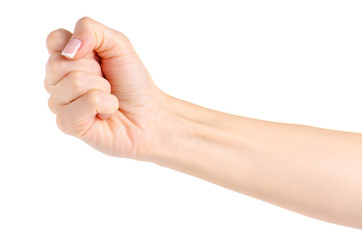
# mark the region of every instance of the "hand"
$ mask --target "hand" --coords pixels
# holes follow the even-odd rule
[[[121,33],[105,26],[85,16],[78,21],[73,34],[63,29],[56,30],[49,34],[47,41],[47,47],[50,55],[46,69],[45,87],[50,95],[49,102],[49,107],[56,115],[58,127],[65,133],[80,138],[93,147],[112,156],[138,158],[145,153],[153,127],[161,108],[162,102],[166,101],[166,95],[155,86],[147,70],[137,55],[129,39]],[[79,48],[76,52],[75,46]]]

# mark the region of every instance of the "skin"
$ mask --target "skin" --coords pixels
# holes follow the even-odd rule
[[[61,29],[51,32],[47,39],[47,47],[50,54],[46,69],[45,87],[50,95],[49,108],[56,114],[58,127],[65,133],[79,138],[94,148],[111,156],[132,158],[138,160],[147,161],[192,175],[230,189],[314,218],[338,224],[362,229],[362,134],[325,129],[302,125],[273,122],[232,115],[205,108],[170,96],[157,88],[147,70],[137,55],[129,39],[123,34],[107,27],[85,16],[77,22],[73,33]],[[60,54],[71,38],[79,38],[82,44],[76,55],[71,59]]]

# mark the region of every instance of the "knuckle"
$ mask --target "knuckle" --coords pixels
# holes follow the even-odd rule
[[[122,43],[123,47],[124,45],[126,50],[127,48],[127,50],[132,52],[134,51],[133,46],[129,37],[123,33],[118,31],[116,31],[116,36],[121,40],[120,43]]]
[[[59,30],[61,29],[56,29],[58,30],[55,30],[51,32],[47,35],[46,42],[47,46],[52,46],[52,45],[59,35]]]
[[[65,29],[61,28],[58,29],[53,31],[48,34],[46,38],[46,44],[48,47],[49,48],[54,48],[59,41],[58,42],[59,38],[60,38],[64,36],[64,32],[68,32]]]
[[[78,20],[76,25],[88,26],[92,24],[94,20],[87,16],[85,16],[83,17]]]
[[[74,91],[81,91],[85,86],[84,81],[85,77],[85,73],[81,71],[74,71],[69,74],[70,88]]]
[[[105,89],[107,93],[111,93],[111,85],[109,81],[105,80],[104,79]]]
[[[59,71],[62,67],[61,61],[59,61],[59,58],[57,56],[53,55],[51,55],[48,59],[46,66],[46,72],[47,74],[56,75],[60,72]]]
[[[46,64],[46,74],[50,74],[52,73],[52,69],[54,65],[54,56],[50,55]]]
[[[57,114],[56,117],[56,123],[58,127],[63,133],[68,134],[67,128],[66,127],[66,123],[65,119],[64,114]]]
[[[43,85],[44,83],[44,87],[48,94],[51,94],[52,92],[52,86],[50,86],[48,82],[47,77],[45,77],[44,81]]]
[[[57,111],[56,110],[56,109],[53,97],[51,95],[48,99],[48,106],[51,111],[52,111],[55,115]]]
[[[128,36],[121,32],[119,32],[120,35],[124,42],[129,43],[127,44],[131,44],[131,41]]]
[[[89,63],[88,65],[89,69],[88,71],[95,74],[101,75],[102,71],[101,73],[101,68],[98,62],[93,59],[89,59]]]
[[[100,96],[98,92],[98,91],[95,90],[91,90],[88,94],[88,100],[92,106],[97,106],[99,104],[100,100]]]

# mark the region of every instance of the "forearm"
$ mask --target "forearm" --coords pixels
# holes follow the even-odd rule
[[[301,125],[272,122],[236,116],[215,111],[208,109],[167,96],[167,101],[154,127],[155,133],[147,155],[142,159],[198,177],[222,186],[303,214],[323,220],[358,228],[362,228],[362,135],[355,133],[336,131]]]

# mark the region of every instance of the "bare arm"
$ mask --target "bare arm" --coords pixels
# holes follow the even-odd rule
[[[330,130],[301,125],[272,122],[236,116],[215,111],[208,109],[170,97],[168,97],[164,105],[165,110],[159,123],[155,129],[154,141],[145,159],[156,163],[206,180],[236,191],[315,218],[335,223],[358,228],[362,228],[362,134]]]

